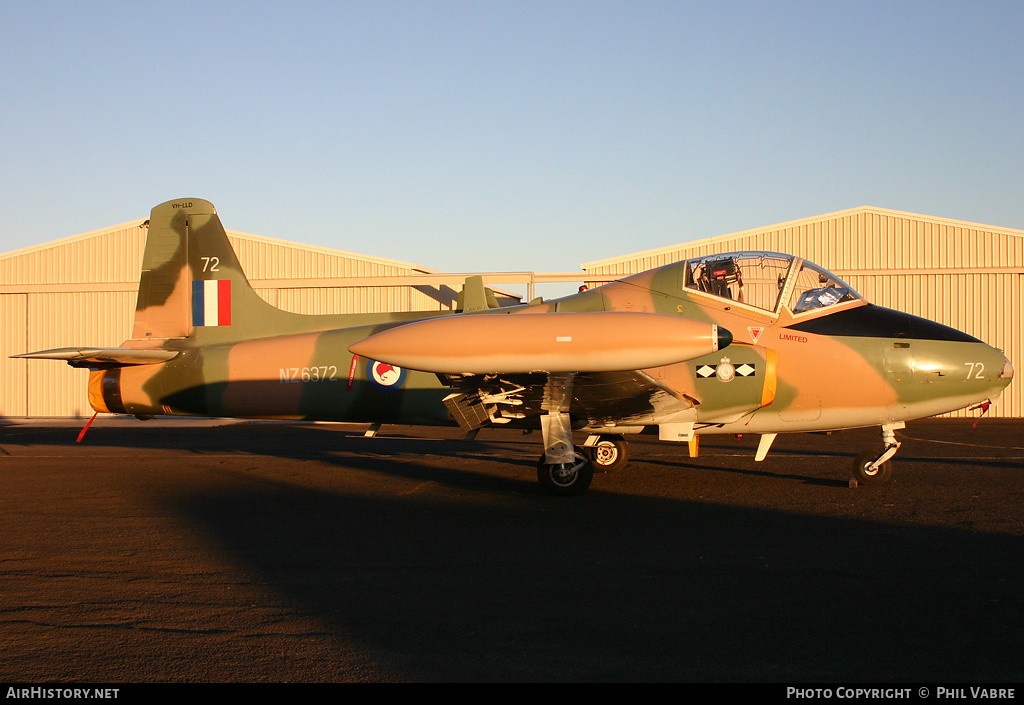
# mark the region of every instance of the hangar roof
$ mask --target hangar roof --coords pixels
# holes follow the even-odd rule
[[[826,214],[585,263],[581,266],[588,272],[603,273],[640,271],[690,257],[719,252],[743,250],[767,250],[797,254],[831,269],[844,270],[937,268],[946,267],[1024,267],[1024,231],[868,206],[863,206]]]
[[[146,234],[145,218],[0,254],[0,280],[6,285],[28,285],[114,282],[137,283]],[[373,276],[420,273],[442,273],[436,269],[411,263],[228,230],[229,239],[243,261],[247,263],[247,276],[252,280],[298,277],[308,278],[323,277]]]

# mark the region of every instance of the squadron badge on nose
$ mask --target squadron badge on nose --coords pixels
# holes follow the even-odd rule
[[[723,357],[718,365],[714,366],[706,364],[699,366],[696,370],[697,377],[704,379],[715,377],[720,381],[725,382],[729,382],[738,377],[753,377],[756,373],[756,365],[748,363],[742,363],[737,366],[733,364],[728,357]]]

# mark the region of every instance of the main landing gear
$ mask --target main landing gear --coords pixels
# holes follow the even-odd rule
[[[537,471],[538,479],[543,489],[552,495],[569,496],[582,495],[589,487],[593,478],[593,464],[578,447],[574,449],[572,458],[569,462],[559,463],[550,463],[546,461],[546,456],[542,455],[537,465]]]
[[[892,470],[890,460],[901,446],[900,442],[896,440],[894,431],[906,427],[902,421],[892,424],[886,424],[882,426],[883,449],[881,453],[871,450],[867,450],[859,454],[855,460],[852,469],[851,487],[856,483],[862,483],[868,485],[883,484],[890,479]]]
[[[593,466],[590,459],[573,443],[571,419],[569,414],[574,374],[551,374],[545,387],[543,407],[546,411],[540,418],[544,447],[544,452],[537,464],[538,479],[543,489],[553,495],[570,496],[583,494],[589,487],[593,478]]]
[[[583,447],[574,446],[572,459],[566,462],[548,462],[546,453],[540,458],[537,465],[538,479],[543,488],[550,494],[569,496],[582,494],[590,486],[595,472],[614,472],[624,467],[629,461],[628,444],[620,435],[594,435],[589,437]]]
[[[603,472],[615,472],[625,467],[629,460],[628,445],[621,435],[591,435],[586,441],[583,447],[583,452],[591,461],[596,471]]]

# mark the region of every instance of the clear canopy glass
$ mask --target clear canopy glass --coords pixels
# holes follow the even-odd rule
[[[830,272],[808,261],[789,255],[769,252],[751,251],[712,255],[690,259],[686,262],[684,287],[768,311],[777,312],[787,305],[796,314],[862,298],[852,288]]]

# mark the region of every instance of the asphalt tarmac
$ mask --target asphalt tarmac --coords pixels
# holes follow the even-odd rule
[[[688,459],[685,447],[643,437],[630,443],[632,463],[619,473],[597,475],[588,494],[573,499],[546,496],[535,481],[540,435],[486,430],[474,441],[460,441],[457,431],[385,426],[377,438],[363,438],[358,427],[270,422],[104,420],[76,444],[81,422],[18,421],[0,428],[0,682],[151,683],[155,682],[558,681],[845,683],[1003,683],[1024,681],[1024,422],[994,419],[925,421],[909,424],[888,485],[849,487],[849,467],[858,451],[880,444],[878,429],[780,436],[765,462],[753,461],[757,437],[703,437],[700,458]]]

